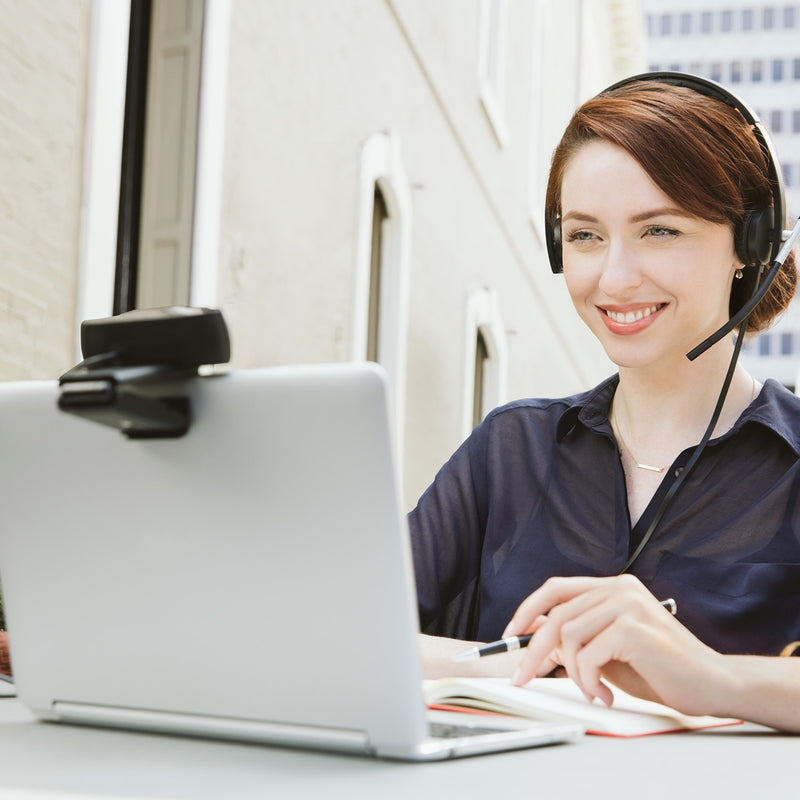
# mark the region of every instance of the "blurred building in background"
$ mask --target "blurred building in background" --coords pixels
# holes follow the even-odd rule
[[[763,0],[642,0],[647,36],[647,69],[685,71],[714,80],[740,96],[754,111],[770,131],[782,164],[786,187],[787,210],[790,220],[796,220],[800,212],[800,3]],[[746,342],[741,361],[761,380],[772,376],[793,389],[797,387],[800,367],[800,301],[796,300],[783,318],[772,330]]]

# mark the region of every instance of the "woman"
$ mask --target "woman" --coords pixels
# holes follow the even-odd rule
[[[743,240],[747,213],[773,204],[773,190],[762,149],[738,110],[716,98],[669,82],[633,81],[591,99],[576,112],[554,154],[546,198],[547,225],[559,234],[564,276],[575,307],[620,371],[593,390],[570,398],[521,400],[493,411],[444,466],[409,517],[423,633],[428,674],[452,670],[450,655],[464,648],[464,640],[496,640],[523,599],[554,575],[610,576],[628,570],[657,597],[675,597],[682,623],[706,644],[722,652],[774,654],[800,634],[800,400],[773,380],[761,385],[738,363],[708,443],[691,471],[680,478],[709,423],[733,355],[733,341],[725,336],[692,362],[685,354],[724,324],[752,294],[759,274]],[[791,256],[750,318],[748,330],[764,330],[787,308],[796,286],[795,260]],[[676,480],[684,483],[663,510],[662,502]],[[496,672],[508,669],[499,659],[485,659]]]

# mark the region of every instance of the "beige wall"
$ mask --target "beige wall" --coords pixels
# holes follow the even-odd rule
[[[478,96],[479,0],[292,0],[288,2],[232,0],[229,9],[220,202],[218,300],[231,330],[235,367],[345,360],[352,356],[357,198],[362,143],[374,133],[390,130],[399,142],[411,199],[407,356],[403,450],[406,496],[409,506],[462,438],[467,295],[476,286],[494,289],[507,341],[508,369],[506,397],[565,394],[589,387],[612,369],[571,308],[561,278],[549,272],[537,212],[531,217],[532,156],[543,175],[553,146],[577,100],[641,67],[637,0],[510,0],[506,54],[506,145],[500,145]],[[0,379],[55,377],[73,363],[79,277],[82,163],[92,2],[88,0],[0,0],[0,348]],[[534,38],[534,15],[543,9],[551,27],[540,42]],[[540,56],[541,82],[533,62]]]
[[[412,502],[461,439],[466,300],[469,289],[486,284],[495,288],[508,345],[508,397],[567,394],[587,387],[611,372],[607,362],[570,307],[561,278],[551,275],[544,248],[530,216],[531,147],[538,134],[540,170],[546,171],[549,154],[577,100],[640,66],[636,40],[626,42],[632,61],[613,58],[622,51],[613,37],[619,31],[606,18],[610,6],[635,8],[632,3],[585,2],[584,38],[594,44],[582,62],[577,0],[547,2],[552,34],[544,40],[544,92],[533,101],[533,2],[509,2],[506,97],[508,145],[500,146],[478,97],[478,0],[415,0],[269,3],[237,0],[232,17],[221,237],[220,301],[235,333],[235,360],[242,366],[349,358],[352,329],[356,201],[360,145],[371,133],[390,129],[399,139],[412,197],[413,217],[411,250],[405,436],[405,478],[408,503]]]
[[[90,12],[90,0],[75,0],[54,3],[47,0],[0,0],[0,229],[0,379],[56,377],[73,363],[80,221],[82,173]]]

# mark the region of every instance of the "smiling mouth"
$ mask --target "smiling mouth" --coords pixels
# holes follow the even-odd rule
[[[633,323],[648,317],[662,309],[667,304],[663,303],[659,303],[645,308],[637,309],[636,311],[620,312],[614,311],[607,309],[602,309],[607,316],[615,322],[622,324],[628,324]]]

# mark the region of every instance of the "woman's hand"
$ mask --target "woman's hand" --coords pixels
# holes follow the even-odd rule
[[[613,693],[603,679],[634,695],[666,704],[688,714],[715,714],[715,695],[724,683],[725,671],[724,657],[702,643],[684,627],[631,574],[608,578],[552,578],[520,604],[503,636],[535,632],[535,636],[525,651],[513,680],[518,684],[548,673],[557,665],[561,665],[589,699],[599,698],[609,706],[613,701]]]

